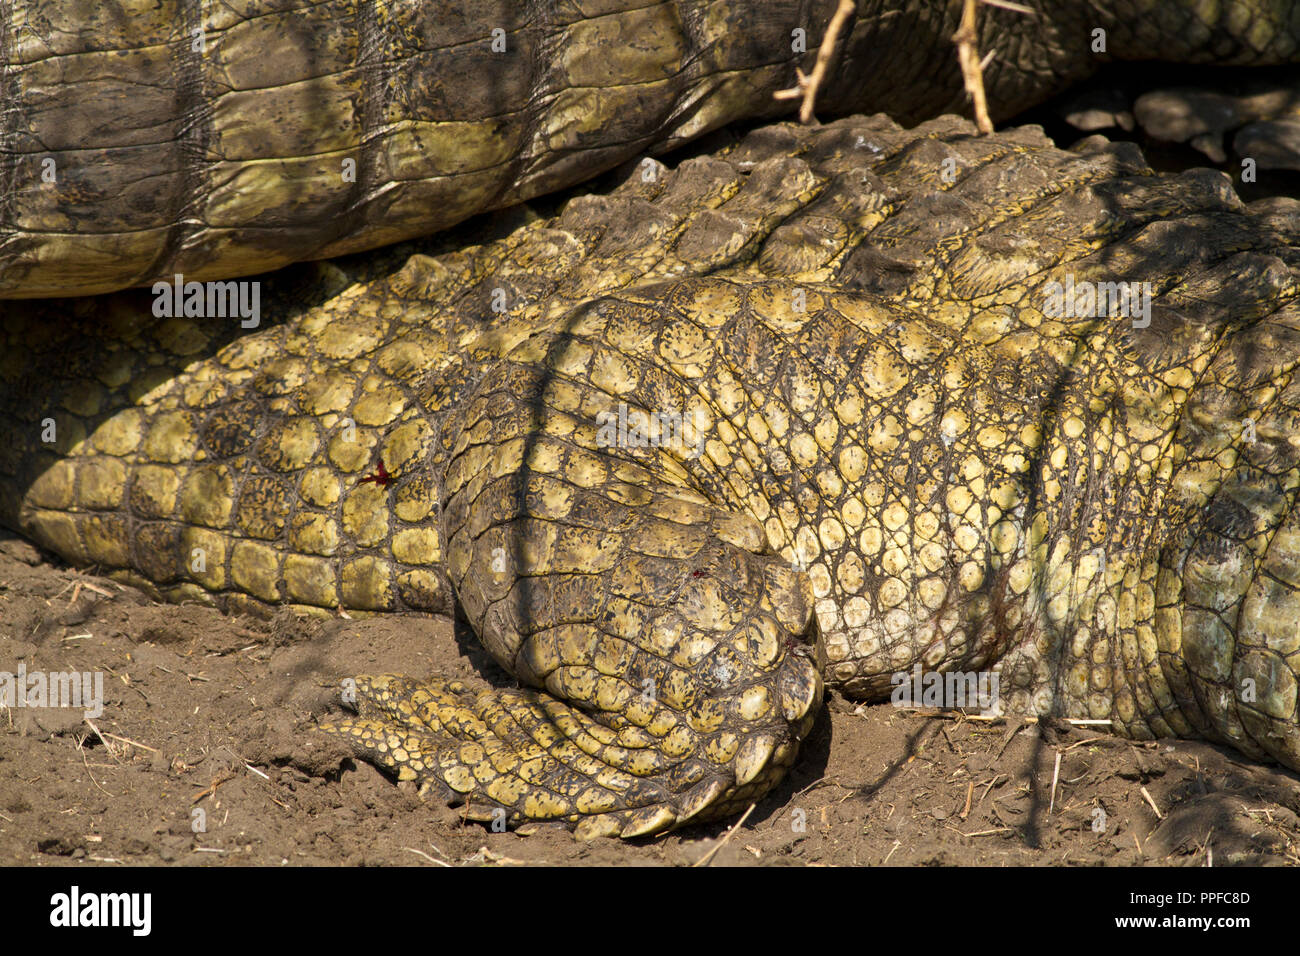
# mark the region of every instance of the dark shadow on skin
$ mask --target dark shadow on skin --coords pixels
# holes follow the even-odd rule
[[[464,616],[462,608],[457,603],[453,617],[453,636],[460,653],[468,658],[477,673],[495,687],[506,687],[519,686],[519,682],[507,671],[499,665],[483,646],[474,630]]]
[[[770,821],[770,826],[779,826],[788,815],[788,811],[796,805],[797,796],[823,778],[829,761],[832,738],[832,724],[829,708],[824,705],[820,709],[807,737],[802,743],[795,764],[776,787],[759,801],[747,824],[753,826]]]

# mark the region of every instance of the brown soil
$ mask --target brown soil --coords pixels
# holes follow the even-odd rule
[[[331,708],[340,677],[379,670],[503,680],[464,627],[444,618],[303,619],[284,611],[270,621],[227,617],[204,607],[159,605],[133,589],[53,563],[18,538],[0,538],[0,672],[102,671],[104,678],[104,713],[89,723],[79,709],[0,708],[0,864],[347,864],[420,865],[496,863],[689,865],[709,856],[712,865],[797,864],[1165,864],[1300,863],[1300,776],[1195,740],[1136,743],[1057,723],[991,722],[918,715],[884,705],[858,706],[833,696],[793,774],[730,835],[727,824],[697,827],[652,840],[580,842],[561,828],[541,827],[526,835],[492,832],[444,807],[425,804],[408,784],[397,784],[312,729],[313,717]]]

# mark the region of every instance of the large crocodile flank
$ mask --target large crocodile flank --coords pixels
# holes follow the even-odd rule
[[[1076,152],[1060,151],[1032,127],[981,138],[952,117],[905,132],[885,118],[853,118],[815,129],[778,124],[672,168],[642,163],[612,191],[572,199],[557,216],[445,255],[373,256],[317,305],[271,306],[280,323],[242,336],[236,320],[156,316],[172,293],[24,304],[4,321],[0,351],[0,517],[73,562],[108,569],[173,600],[396,612],[458,608],[519,687],[479,693],[440,679],[358,678],[359,714],[323,724],[371,759],[468,806],[469,817],[568,821],[587,833],[646,834],[738,809],[772,787],[792,761],[827,685],[866,700],[888,696],[896,673],[996,672],[1005,711],[1105,719],[1127,736],[1200,735],[1300,769],[1300,510],[1300,312],[1300,203],[1279,199],[1244,206],[1220,172],[1154,175],[1135,148],[1094,139]]]
[[[773,117],[793,107],[771,95],[795,82],[795,66],[810,69],[836,0],[605,0],[581,4],[558,0],[236,0],[14,0],[0,6],[0,298],[88,295],[184,274],[189,279],[226,278],[371,248],[435,231],[478,213],[570,185],[632,158],[666,149],[737,119]],[[985,78],[995,119],[1032,105],[1112,59],[1173,59],[1191,62],[1253,64],[1286,62],[1300,55],[1300,9],[1290,0],[1091,0],[1021,0],[1034,15],[987,7],[979,47],[992,56]],[[825,115],[884,110],[906,124],[963,107],[952,41],[961,3],[951,0],[859,0],[818,105]]]

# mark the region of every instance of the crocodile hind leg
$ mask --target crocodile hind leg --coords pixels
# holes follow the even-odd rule
[[[799,639],[814,629],[808,581],[769,550],[758,522],[715,504],[673,476],[675,462],[666,448],[634,460],[599,445],[596,427],[548,404],[541,371],[505,362],[458,414],[451,431],[443,513],[448,570],[460,604],[490,654],[529,688],[472,693],[453,681],[420,683],[397,677],[359,678],[359,716],[327,723],[324,730],[346,736],[363,756],[467,806],[472,819],[576,821],[582,834],[642,835],[731,812],[770,790],[793,760],[821,699],[821,679]]]

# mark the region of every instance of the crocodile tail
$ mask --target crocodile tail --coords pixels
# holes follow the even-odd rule
[[[193,600],[236,609],[260,610],[283,603],[306,609],[448,610],[452,599],[440,566],[436,486],[426,467],[431,428],[407,386],[414,342],[390,346],[396,323],[340,295],[338,311],[320,317],[331,329],[311,345],[288,324],[246,330],[239,319],[156,315],[152,293],[127,292],[99,299],[13,304],[0,323],[0,465],[0,521],[77,566],[92,566],[167,600]],[[363,352],[374,362],[348,363],[347,349]]]

